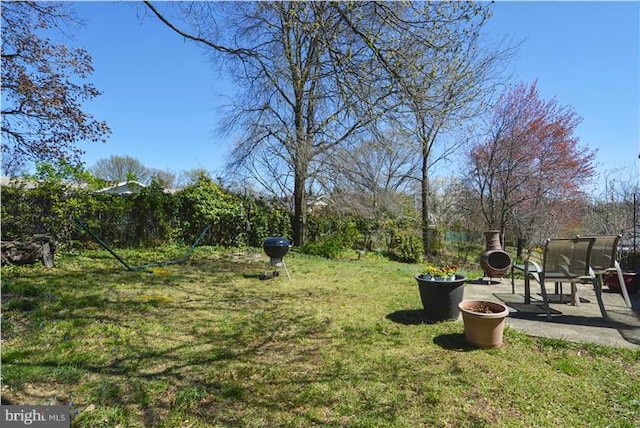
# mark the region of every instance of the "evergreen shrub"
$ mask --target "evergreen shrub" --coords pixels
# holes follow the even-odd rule
[[[395,260],[407,263],[418,263],[422,261],[424,251],[422,241],[418,235],[414,232],[405,230],[394,230],[391,237],[391,241],[389,249],[389,256]]]

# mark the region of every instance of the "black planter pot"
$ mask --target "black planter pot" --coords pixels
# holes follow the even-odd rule
[[[462,302],[464,294],[464,283],[467,277],[456,274],[453,281],[434,280],[426,279],[419,275],[414,276],[417,281],[426,319],[433,321],[449,321],[458,319],[460,312],[458,305]]]

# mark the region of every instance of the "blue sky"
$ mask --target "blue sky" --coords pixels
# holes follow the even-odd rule
[[[80,2],[75,4],[76,14],[85,21],[85,27],[75,36],[74,43],[85,48],[92,54],[95,71],[91,80],[103,95],[86,106],[87,110],[100,119],[108,122],[113,132],[107,144],[87,144],[84,159],[88,168],[100,159],[115,155],[135,157],[146,166],[176,172],[199,168],[215,171],[222,169],[231,143],[214,134],[219,116],[218,106],[225,103],[234,91],[200,48],[183,40],[147,13],[141,4],[105,2]],[[560,104],[573,106],[583,120],[577,131],[581,143],[598,150],[597,161],[601,172],[638,178],[640,146],[640,95],[639,42],[640,2],[498,2],[493,6],[494,14],[486,29],[486,36],[496,40],[506,37],[524,41],[511,64],[514,81],[529,83],[537,79],[541,96],[546,99],[556,96]]]

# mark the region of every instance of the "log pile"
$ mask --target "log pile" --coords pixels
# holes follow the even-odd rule
[[[1,266],[13,264],[19,265],[30,264],[34,264],[40,261],[47,267],[53,267],[54,263],[54,254],[58,243],[49,235],[35,235],[22,241],[2,241],[0,246],[1,248]]]

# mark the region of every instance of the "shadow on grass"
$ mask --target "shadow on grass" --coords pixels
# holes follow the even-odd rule
[[[267,377],[272,385],[281,382],[285,390],[316,379],[308,370],[308,361],[318,361],[320,352],[328,337],[329,320],[316,318],[305,312],[293,311],[286,301],[265,300],[256,315],[223,330],[217,325],[212,325],[185,340],[179,339],[181,331],[156,333],[145,337],[159,340],[125,341],[104,347],[106,352],[112,351],[112,356],[102,363],[99,351],[83,354],[81,349],[75,349],[73,361],[53,355],[44,356],[36,361],[17,358],[8,362],[9,370],[17,374],[39,369],[55,380],[56,370],[70,368],[90,374],[95,380],[83,383],[88,393],[83,399],[73,400],[80,409],[90,403],[100,407],[129,408],[136,405],[142,412],[145,427],[159,426],[166,415],[183,413],[185,418],[198,420],[207,418],[212,409],[241,407],[250,403],[254,407],[262,406],[282,412],[288,411],[289,401],[274,403],[261,394],[261,386]],[[283,365],[299,374],[292,379],[271,378]],[[43,401],[47,396],[47,392],[34,394],[15,384],[15,389],[21,391],[20,396]],[[81,422],[86,423],[100,417],[98,413],[85,413]],[[227,374],[229,370],[242,372],[247,377],[240,380]],[[228,413],[214,409],[216,419],[224,419]],[[224,426],[238,426],[240,422],[231,417]],[[161,396],[153,395],[156,388],[161,388]],[[124,417],[132,418],[136,417],[124,410]],[[157,402],[148,402],[151,396]],[[164,346],[173,340],[175,344]]]
[[[386,318],[396,323],[406,325],[418,325],[427,323],[433,323],[424,316],[424,310],[399,310],[401,311],[396,311],[387,315]]]
[[[449,320],[441,321],[443,320],[436,321],[426,318],[423,310],[417,310],[401,310],[393,312],[387,315],[386,318],[396,323],[406,325],[436,324],[443,322],[449,322],[454,320]]]
[[[465,352],[474,350],[478,348],[468,343],[465,338],[464,334],[460,333],[448,333],[444,334],[440,334],[433,339],[434,344],[444,349],[450,350],[461,351]],[[393,312],[387,315],[386,318],[396,323],[406,325],[437,324],[437,323],[426,318],[423,310],[401,310]]]
[[[443,334],[436,336],[433,340],[434,344],[444,349],[449,350],[460,351],[465,352],[472,351],[478,349],[476,346],[472,345],[466,341],[464,334],[460,333],[451,333],[447,334]]]

